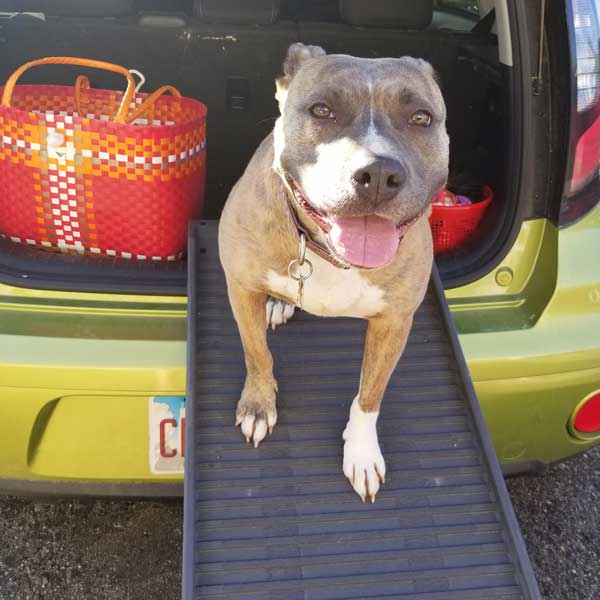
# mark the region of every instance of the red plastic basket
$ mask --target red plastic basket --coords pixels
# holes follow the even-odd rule
[[[484,186],[482,199],[469,205],[461,206],[447,206],[433,205],[430,218],[435,254],[439,254],[460,246],[478,227],[493,197],[493,190],[488,186]]]
[[[150,95],[135,93],[135,82],[130,72],[118,65],[68,57],[53,57],[28,63],[16,71],[1,90],[2,98],[0,109],[0,234],[14,241],[48,250],[147,260],[175,260],[183,254],[186,244],[188,220],[201,216],[205,179],[206,106],[195,100],[181,97],[178,91],[166,85]],[[80,77],[75,87],[44,85],[15,85],[18,78],[28,67],[47,64],[67,64],[111,70],[122,74],[128,81],[126,92],[90,89],[86,78]]]

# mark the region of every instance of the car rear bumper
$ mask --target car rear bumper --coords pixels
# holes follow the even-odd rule
[[[107,339],[103,337],[0,335],[0,491],[12,493],[46,493],[97,495],[170,496],[181,483],[181,475],[152,475],[149,465],[149,398],[155,396],[184,396],[186,343],[173,334],[170,323],[164,323],[160,330],[165,338],[155,339]],[[176,317],[185,323],[185,311],[180,308]],[[73,314],[72,319],[86,322]]]
[[[102,352],[106,361],[101,367],[89,348],[79,355],[79,365],[66,364],[63,341],[56,338],[46,347],[45,364],[40,368],[32,363],[33,356],[30,352],[28,365],[24,355],[19,360],[21,366],[1,364],[2,382],[8,373],[17,386],[0,386],[0,493],[50,495],[165,497],[181,495],[182,475],[154,475],[150,470],[148,398],[157,395],[183,395],[185,387],[185,342],[147,343],[145,348],[122,348],[105,341]],[[584,441],[574,438],[567,429],[567,423],[575,406],[592,388],[600,386],[600,368],[595,368],[498,379],[475,380],[475,385],[499,458],[507,473],[539,470],[540,465],[560,460],[594,445],[596,440]],[[31,349],[49,341],[28,338]],[[486,346],[493,347],[494,339],[490,336]],[[51,365],[51,357],[59,364]],[[505,362],[498,370],[504,372]],[[232,397],[232,415],[235,402]]]

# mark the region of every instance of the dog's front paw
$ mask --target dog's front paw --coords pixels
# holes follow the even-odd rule
[[[277,413],[275,399],[276,384],[259,386],[247,382],[245,386],[237,406],[235,425],[239,426],[248,443],[253,442],[255,449],[262,440],[266,437],[267,433],[271,434],[277,421]]]
[[[368,497],[373,504],[375,497],[380,487],[380,483],[385,483],[385,462],[377,442],[369,444],[351,437],[344,443],[344,453],[343,470],[345,475],[350,481],[354,489],[365,503]]]
[[[377,413],[362,413],[356,401],[351,410],[350,419],[343,434],[344,446],[343,472],[364,503],[368,497],[373,504],[381,483],[385,483],[386,465],[379,446],[376,427]]]
[[[267,302],[266,307],[266,314],[267,328],[270,327],[274,330],[278,326],[286,323],[293,315],[295,310],[294,306],[277,299],[270,297]]]

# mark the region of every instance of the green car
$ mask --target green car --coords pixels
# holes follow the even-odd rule
[[[228,193],[277,116],[273,87],[288,45],[296,41],[321,45],[328,51],[371,57],[411,55],[428,59],[436,68],[446,100],[451,148],[451,188],[463,192],[488,185],[495,194],[480,224],[464,243],[437,255],[437,262],[468,364],[500,461],[506,473],[532,471],[591,447],[600,437],[600,0],[564,0],[546,3],[515,0],[421,0],[412,3],[360,0],[203,0],[162,3],[151,0],[82,3],[65,0],[28,2],[29,13],[10,12],[18,2],[0,3],[0,82],[25,62],[45,56],[86,56],[143,71],[149,91],[167,83],[208,105],[208,161],[204,217],[217,219]],[[163,263],[46,252],[0,237],[0,493],[166,496],[182,494],[186,353],[186,260]],[[72,85],[78,70],[42,68],[28,74],[23,82]],[[122,83],[108,75],[89,73],[92,87],[115,89]],[[0,161],[9,160],[0,144]]]

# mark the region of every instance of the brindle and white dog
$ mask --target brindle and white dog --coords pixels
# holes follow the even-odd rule
[[[271,135],[264,140],[230,195],[221,218],[219,235],[220,255],[226,276],[229,296],[243,344],[247,374],[236,412],[236,420],[247,440],[257,446],[275,426],[277,384],[273,375],[273,361],[266,340],[266,328],[286,321],[292,315],[298,294],[298,282],[287,273],[290,262],[298,258],[300,237],[307,234],[307,257],[315,270],[304,286],[303,309],[316,315],[367,318],[368,324],[360,384],[344,434],[343,470],[361,499],[373,501],[387,470],[379,447],[376,426],[381,400],[391,374],[405,346],[415,312],[424,297],[432,265],[432,242],[428,219],[430,202],[447,181],[449,143],[445,127],[446,107],[431,66],[423,60],[412,58],[363,59],[342,55],[326,55],[321,47],[293,44],[284,63],[284,75],[276,81],[276,94],[281,114]],[[303,266],[293,265],[292,274],[308,273],[306,261]]]

